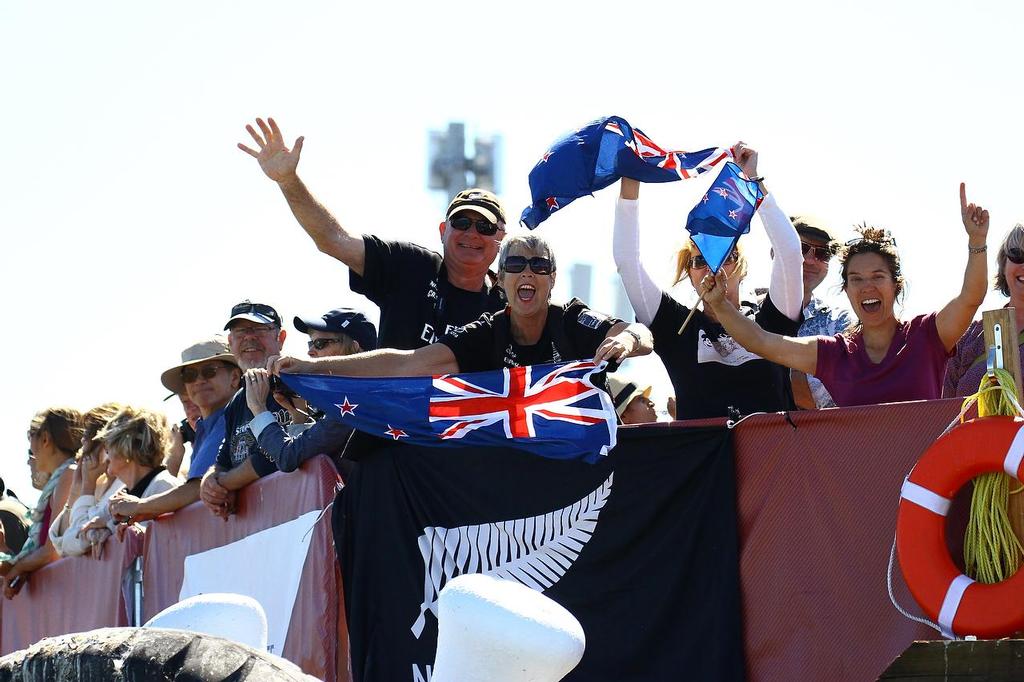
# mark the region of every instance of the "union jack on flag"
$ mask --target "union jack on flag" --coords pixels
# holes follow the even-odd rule
[[[557,210],[563,208],[576,199],[604,188],[625,176],[643,182],[668,182],[692,178],[714,168],[733,156],[730,148],[714,147],[692,152],[665,149],[620,117],[612,116],[594,121],[555,142],[529,174],[532,204],[523,211],[521,221],[532,230]]]
[[[282,374],[285,383],[329,417],[376,436],[428,446],[489,447],[514,447],[549,458],[595,461],[616,445],[616,416],[609,395],[595,384],[595,376],[605,368],[590,361],[576,361],[567,363],[508,368],[485,372],[427,377],[374,378]]]

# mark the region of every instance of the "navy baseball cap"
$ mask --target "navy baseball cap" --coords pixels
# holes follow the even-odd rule
[[[245,320],[261,324],[274,325],[278,327],[282,326],[281,318],[276,310],[272,307],[268,305],[259,303],[254,303],[247,299],[231,308],[231,315],[224,327],[225,330],[229,330],[231,324],[238,320]]]
[[[340,308],[329,311],[320,317],[315,319],[295,317],[293,323],[296,329],[302,333],[307,333],[311,330],[344,334],[359,343],[362,351],[377,349],[377,329],[366,317],[363,313],[349,308]]]

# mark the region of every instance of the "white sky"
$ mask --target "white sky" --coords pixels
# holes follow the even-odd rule
[[[906,313],[936,309],[957,292],[967,251],[958,211],[957,183],[966,180],[970,197],[992,209],[992,247],[1024,212],[1016,181],[1024,150],[1016,128],[1021,110],[1020,3],[864,2],[840,6],[821,2],[587,3],[213,3],[178,2],[0,3],[0,124],[5,137],[0,168],[0,226],[8,244],[0,253],[0,288],[6,292],[5,391],[0,406],[0,441],[7,447],[0,474],[23,498],[34,499],[27,475],[25,430],[34,411],[58,402],[85,408],[111,399],[180,411],[177,404],[161,403],[160,372],[176,363],[181,348],[220,329],[232,304],[245,297],[274,304],[284,316],[315,315],[340,305],[373,307],[348,291],[344,268],[316,251],[292,218],[278,191],[234,144],[248,139],[242,127],[256,116],[274,115],[288,137],[307,136],[300,172],[317,195],[349,228],[434,245],[445,198],[425,190],[427,132],[455,120],[505,139],[502,196],[515,216],[530,202],[526,174],[551,141],[602,114],[620,114],[664,145],[690,150],[744,140],[761,151],[761,171],[785,211],[818,213],[843,230],[864,219],[894,230],[909,279]],[[590,304],[612,310],[610,232],[615,189],[580,200],[540,228],[554,242],[564,274],[572,260],[593,262],[601,278]],[[666,273],[686,215],[706,183],[699,180],[643,188],[646,252],[651,268]],[[749,241],[767,256],[763,232],[756,220]],[[287,351],[304,354],[304,337],[292,329]],[[763,262],[747,283],[762,284],[768,275]]]

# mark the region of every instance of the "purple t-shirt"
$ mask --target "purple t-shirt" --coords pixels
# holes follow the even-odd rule
[[[932,399],[940,397],[946,363],[952,352],[946,350],[939,336],[936,324],[937,313],[921,315],[899,325],[884,359],[876,365],[868,356],[860,332],[849,338],[841,334],[831,337],[819,337],[815,377],[822,381],[839,407]]]

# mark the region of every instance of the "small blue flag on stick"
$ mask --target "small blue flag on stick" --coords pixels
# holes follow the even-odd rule
[[[746,179],[738,165],[730,161],[723,168],[707,192],[688,215],[686,227],[713,274],[717,274],[719,269],[733,249],[740,236],[749,232],[751,220],[764,196],[756,182]]]

